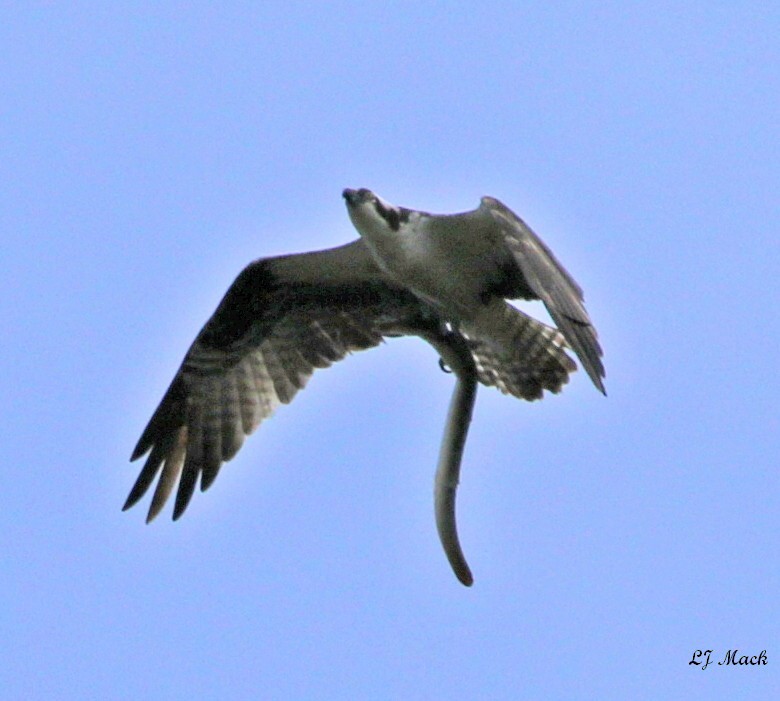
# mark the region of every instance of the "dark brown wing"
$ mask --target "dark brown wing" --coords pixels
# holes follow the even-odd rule
[[[197,485],[204,491],[213,483],[222,464],[236,454],[245,439],[281,403],[289,403],[308,380],[315,369],[327,367],[352,352],[375,347],[385,336],[426,323],[427,309],[413,295],[386,282],[360,241],[336,249],[255,261],[240,274],[190,348],[173,381],[134,449],[131,461],[151,451],[123,509],[133,507],[160,474],[146,521],[155,518],[178,483],[173,519],[183,514]]]
[[[568,344],[579,358],[592,381],[601,392],[606,394],[603,382],[605,371],[601,358],[603,354],[597,338],[597,333],[584,307],[582,289],[555,257],[550,250],[523,220],[499,201],[490,197],[483,197],[482,206],[487,209],[501,228],[506,244],[516,261],[531,292],[544,303],[556,325],[563,334]]]

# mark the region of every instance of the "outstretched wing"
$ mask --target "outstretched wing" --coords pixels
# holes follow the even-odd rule
[[[145,493],[160,474],[146,521],[155,518],[178,483],[173,519],[177,519],[186,509],[199,480],[201,491],[211,486],[222,465],[236,454],[245,439],[281,403],[289,403],[317,368],[327,367],[350,353],[379,345],[385,335],[394,335],[426,324],[427,308],[412,295],[386,281],[360,240],[346,246],[319,252],[263,259],[250,264],[237,278],[188,351],[181,366],[135,448],[131,461],[151,452],[123,508],[131,508]]]
[[[487,210],[500,227],[506,244],[518,265],[530,292],[544,303],[550,315],[572,349],[579,358],[592,381],[601,392],[606,394],[602,379],[606,376],[601,358],[603,354],[597,339],[597,333],[583,305],[583,291],[544,243],[524,221],[502,203],[491,197],[483,197],[481,207]]]

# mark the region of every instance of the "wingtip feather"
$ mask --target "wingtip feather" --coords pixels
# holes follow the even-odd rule
[[[137,502],[139,498],[131,499],[131,494],[126,500],[124,504],[121,509],[122,513],[126,511],[133,507]]]
[[[139,440],[134,449],[130,457],[129,461],[133,462],[140,458],[148,451],[151,446],[144,446],[141,440]]]

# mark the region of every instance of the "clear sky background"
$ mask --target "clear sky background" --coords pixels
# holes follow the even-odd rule
[[[2,505],[0,512],[0,697],[4,699],[765,699],[780,698],[778,340],[780,336],[780,9],[766,2],[365,3],[263,2],[259,3],[5,3],[0,13],[0,257]],[[181,522],[170,522],[170,506],[152,526],[144,525],[145,507],[119,512],[140,467],[127,457],[190,343],[240,269],[253,258],[333,246],[356,238],[339,193],[346,187],[370,187],[397,204],[438,212],[470,210],[485,193],[503,199],[535,228],[580,282],[605,350],[608,399],[579,371],[562,394],[531,405],[481,387],[465,457],[458,505],[461,536],[476,582],[466,590],[453,577],[436,537],[432,500],[433,475],[453,379],[438,370],[436,353],[418,339],[396,340],[316,374],[305,391],[260,427],[206,495],[197,494]],[[688,666],[696,648],[768,653],[767,667]]]

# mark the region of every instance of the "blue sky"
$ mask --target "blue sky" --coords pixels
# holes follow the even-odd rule
[[[0,211],[3,445],[4,505],[0,512],[0,683],[4,699],[432,699],[767,699],[780,691],[777,590],[780,586],[777,376],[780,179],[780,10],[768,2],[389,3],[281,3],[8,3],[0,11]],[[580,282],[605,350],[608,398],[599,395],[580,371],[563,393],[529,405],[481,387],[464,461],[458,506],[461,538],[476,580],[472,590],[457,584],[440,549],[433,520],[432,479],[453,378],[439,371],[435,353],[418,339],[396,340],[316,374],[307,389],[257,430],[207,495],[197,494],[183,520],[144,526],[144,507],[119,512],[139,467],[127,458],[190,343],[237,273],[253,258],[332,246],[355,238],[339,193],[345,187],[370,187],[397,204],[439,212],[471,209],[485,193],[503,199],[536,229]],[[768,653],[768,667],[697,669],[687,664],[696,648]]]

